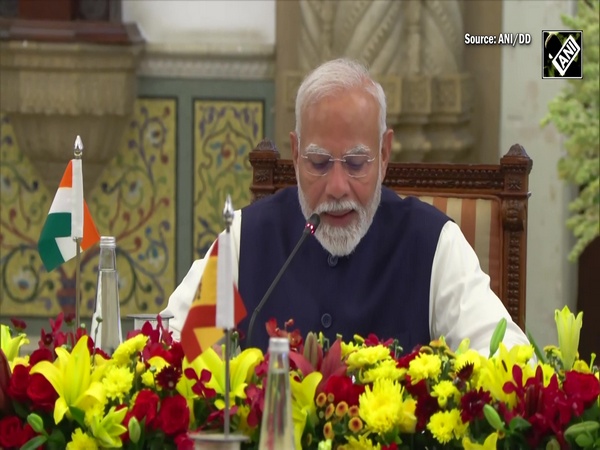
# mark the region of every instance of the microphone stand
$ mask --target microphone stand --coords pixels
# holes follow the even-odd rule
[[[272,292],[277,285],[281,277],[306,238],[310,234],[314,234],[320,222],[320,215],[316,214],[311,215],[306,224],[301,237],[298,242],[273,281],[252,314],[248,328],[248,347],[250,347],[253,328],[256,318],[270,296]]]

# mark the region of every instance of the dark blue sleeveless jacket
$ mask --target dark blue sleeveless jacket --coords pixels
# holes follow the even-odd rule
[[[333,341],[338,333],[350,341],[355,333],[365,337],[372,332],[382,339],[397,338],[405,351],[410,351],[415,345],[429,343],[429,300],[432,263],[441,229],[449,218],[433,207],[414,198],[402,199],[393,191],[383,187],[381,202],[372,225],[353,253],[347,257],[333,258],[313,236],[308,236],[257,317],[252,334],[252,345],[266,350],[268,342],[265,324],[270,318],[275,318],[281,328],[288,319],[295,319],[294,328],[299,328],[304,337],[309,331],[322,332]],[[251,315],[301,236],[305,223],[299,206],[297,187],[282,190],[243,209],[242,216],[240,258],[238,287],[249,314],[239,325],[240,330],[246,335]]]

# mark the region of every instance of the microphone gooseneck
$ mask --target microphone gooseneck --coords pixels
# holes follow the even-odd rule
[[[307,236],[315,233],[320,223],[320,215],[314,212],[309,218],[306,223],[305,227],[299,240],[289,256],[257,306],[254,310],[251,317],[248,328],[247,341],[247,346],[251,347],[251,338],[254,325],[256,318],[268,299],[293,258],[307,237]]]

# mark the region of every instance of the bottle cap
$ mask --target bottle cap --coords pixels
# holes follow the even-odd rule
[[[269,340],[269,353],[278,352],[289,352],[289,339],[287,338],[277,338],[271,337]]]
[[[100,241],[100,246],[103,247],[110,247],[108,246],[115,247],[116,245],[116,238],[113,236],[101,236]]]

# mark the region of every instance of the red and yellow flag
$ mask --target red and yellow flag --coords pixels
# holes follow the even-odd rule
[[[231,260],[231,238],[229,233],[221,233],[216,241],[206,262],[203,274],[187,317],[181,332],[181,342],[185,355],[190,362],[197,358],[206,349],[218,342],[224,335],[224,329],[233,328],[245,317],[247,313],[241,297],[234,282]]]

